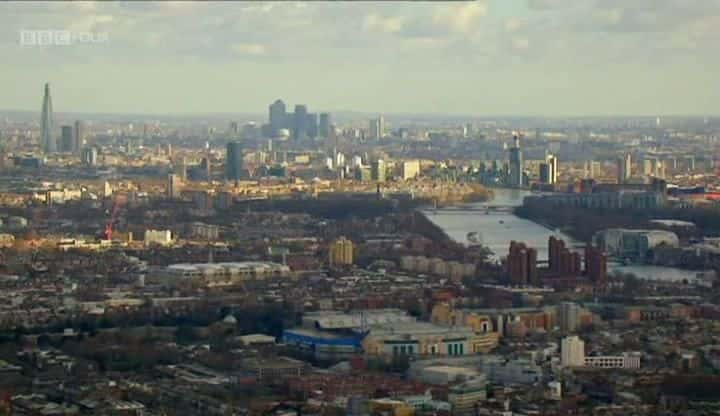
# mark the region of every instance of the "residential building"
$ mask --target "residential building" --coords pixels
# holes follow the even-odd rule
[[[329,261],[330,267],[335,267],[350,266],[353,264],[354,252],[354,246],[351,240],[347,239],[344,237],[340,237],[339,239],[335,240],[330,244],[329,251]]]
[[[569,336],[562,339],[561,344],[561,365],[564,367],[581,367],[585,365],[585,349],[584,342],[577,336]]]

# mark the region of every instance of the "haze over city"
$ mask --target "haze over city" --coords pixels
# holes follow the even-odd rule
[[[714,115],[720,113],[720,89],[715,78],[720,69],[719,41],[720,4],[719,0],[479,0],[466,2],[12,2],[0,3],[0,52],[4,58],[0,81],[0,109],[37,111],[38,86],[50,81],[58,95],[57,110],[66,112],[173,113],[257,113],[272,100],[281,96],[292,102],[312,100],[317,108],[330,111],[483,115],[535,115],[558,116],[597,115]],[[104,42],[76,42],[71,45],[22,46],[20,36],[22,30],[66,30],[76,33],[106,34]]]
[[[720,414],[720,92],[720,0],[478,0],[472,1],[2,2],[0,10],[0,416],[699,416]]]

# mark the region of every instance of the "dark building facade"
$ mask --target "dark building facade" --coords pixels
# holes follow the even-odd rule
[[[537,285],[539,281],[537,270],[537,250],[533,248],[529,248],[523,243],[512,241],[510,244],[509,253],[507,259],[507,267],[511,285],[529,285],[527,284]]]
[[[227,180],[236,181],[242,178],[243,163],[242,144],[236,141],[227,143],[225,176]]]

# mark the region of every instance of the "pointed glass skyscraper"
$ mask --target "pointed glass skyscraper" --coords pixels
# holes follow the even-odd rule
[[[53,120],[52,103],[50,94],[49,83],[45,84],[41,121],[41,142],[42,148],[45,153],[53,153],[57,151],[57,144],[55,139],[53,136]]]

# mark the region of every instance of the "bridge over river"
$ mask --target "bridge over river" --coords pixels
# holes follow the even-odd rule
[[[465,213],[472,214],[470,213],[489,214],[512,214],[514,207],[510,206],[496,205],[490,205],[486,206],[479,206],[457,207],[444,207],[430,211],[433,215],[438,214],[450,214]]]

